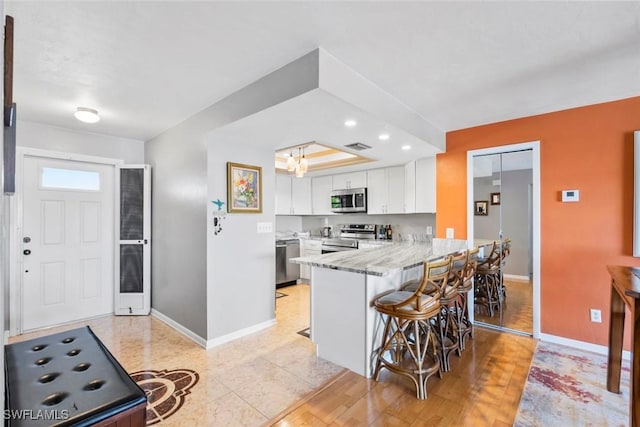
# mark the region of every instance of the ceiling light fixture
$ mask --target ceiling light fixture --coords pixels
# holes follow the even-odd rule
[[[390,137],[390,135],[386,133],[383,133],[378,136],[379,141],[380,140],[385,141],[389,139]]]
[[[287,170],[288,172],[292,172],[295,170],[296,166],[295,158],[294,157],[292,151],[290,151],[289,158],[288,156],[286,164],[287,166]]]
[[[407,151],[405,150],[410,150],[411,148],[411,146],[409,145],[403,145],[401,148],[401,149]]]
[[[94,123],[99,122],[100,118],[97,110],[89,108],[83,107],[77,107],[76,111],[74,114],[77,119],[83,122],[88,123]]]
[[[298,162],[295,166],[295,176],[301,179],[308,170],[308,163],[306,157],[305,159],[304,151],[304,147],[298,147],[299,153],[298,158]]]
[[[351,119],[344,121],[344,125],[348,127],[354,127],[358,124],[357,123],[355,120]]]

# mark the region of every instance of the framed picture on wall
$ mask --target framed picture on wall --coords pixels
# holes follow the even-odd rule
[[[477,216],[484,216],[488,215],[488,201],[475,201],[474,206],[474,214]]]
[[[496,193],[491,193],[491,205],[500,205],[500,194],[502,194],[498,192]]]
[[[228,213],[262,213],[262,180],[261,167],[229,162],[227,164],[227,199]]]

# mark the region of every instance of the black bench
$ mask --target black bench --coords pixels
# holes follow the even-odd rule
[[[143,390],[135,383],[88,326],[5,346],[5,384],[6,398],[5,423],[9,426],[88,426],[92,425],[105,426],[113,425],[144,426],[146,422],[146,396]]]

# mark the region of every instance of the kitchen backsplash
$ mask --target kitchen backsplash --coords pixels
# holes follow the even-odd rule
[[[320,235],[321,229],[325,226],[325,222],[335,230],[337,230],[341,224],[364,224],[391,225],[393,230],[393,235],[404,234],[426,234],[426,226],[431,226],[435,233],[435,214],[421,214],[378,215],[356,214],[305,216],[288,216],[276,215],[276,232],[293,232],[310,231],[312,235]]]

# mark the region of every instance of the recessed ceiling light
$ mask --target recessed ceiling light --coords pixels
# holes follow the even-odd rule
[[[344,121],[344,125],[348,127],[354,127],[358,124],[357,123],[355,120],[351,119]]]
[[[384,141],[389,139],[390,137],[390,135],[386,133],[383,133],[378,136],[379,140],[383,140]]]
[[[404,145],[400,148],[403,150],[410,150],[411,148],[411,146],[409,145]]]
[[[76,111],[74,114],[77,119],[83,122],[88,123],[97,123],[100,119],[97,110],[84,107],[77,107]]]

